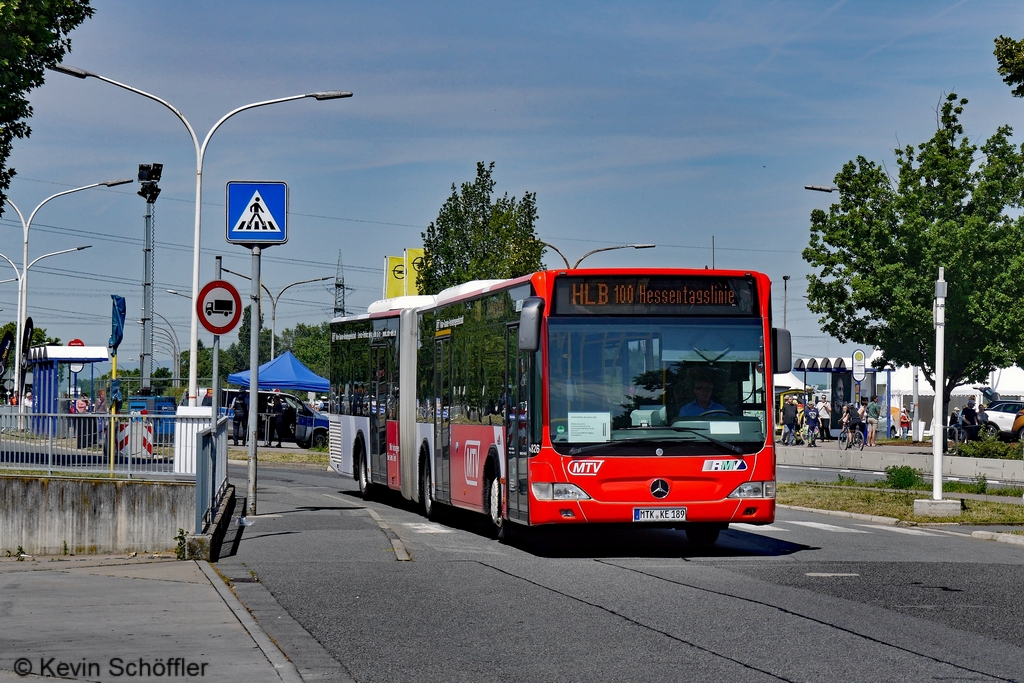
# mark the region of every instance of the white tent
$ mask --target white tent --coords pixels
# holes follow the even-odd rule
[[[909,396],[913,394],[913,371],[911,367],[896,368],[891,373],[891,385],[889,389],[893,396]],[[959,385],[953,389],[952,396],[965,396],[979,393],[979,387],[986,383],[977,383],[975,384]],[[918,391],[919,396],[926,397],[934,396],[934,390],[931,384],[926,378],[923,372],[919,372]],[[888,373],[880,370],[877,375],[880,394],[886,382]],[[1020,379],[1024,384],[1024,372],[1017,369],[1020,373]],[[1019,395],[1013,392],[1005,392],[1011,395]],[[1003,392],[996,388],[997,391]]]
[[[804,383],[792,372],[780,374],[774,374],[774,386],[776,390],[793,389],[804,389]]]

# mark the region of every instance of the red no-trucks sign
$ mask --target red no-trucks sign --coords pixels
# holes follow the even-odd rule
[[[236,288],[229,282],[222,280],[213,280],[205,285],[200,292],[197,302],[197,311],[199,320],[205,329],[216,335],[222,335],[230,332],[240,323],[242,316],[242,305],[241,298]]]

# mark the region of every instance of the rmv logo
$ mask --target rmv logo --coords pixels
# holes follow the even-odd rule
[[[466,441],[464,452],[464,473],[467,484],[475,486],[478,482],[476,478],[479,466],[480,441]]]
[[[603,464],[604,460],[576,460],[570,462],[568,466],[568,470],[570,474],[581,476],[593,476],[597,474]]]

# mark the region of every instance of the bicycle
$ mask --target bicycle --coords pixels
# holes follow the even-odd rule
[[[837,443],[840,450],[847,450],[855,447],[862,451],[865,443],[863,433],[856,424],[852,430],[849,426],[845,426],[840,433]]]
[[[946,428],[946,451],[951,455],[957,455],[960,446],[966,439],[965,431],[961,425],[952,425]]]

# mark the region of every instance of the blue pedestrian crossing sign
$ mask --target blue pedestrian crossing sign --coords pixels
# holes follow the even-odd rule
[[[247,181],[229,181],[226,187],[226,241],[233,244],[267,246],[287,243],[288,188],[286,182],[264,181],[259,182]]]

